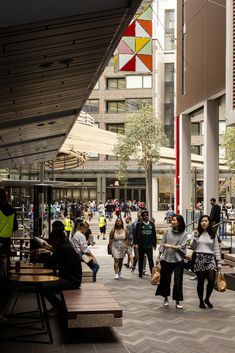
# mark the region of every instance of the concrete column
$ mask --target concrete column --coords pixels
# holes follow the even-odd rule
[[[180,117],[180,199],[179,206],[180,214],[182,214],[186,221],[186,209],[191,209],[191,188],[192,190],[191,181],[191,121],[190,117],[186,114],[181,114]]]
[[[213,100],[206,100],[204,106],[204,214],[209,214],[211,209],[210,198],[214,197],[218,201],[219,174],[219,106],[217,101]]]
[[[97,206],[102,199],[101,186],[101,177],[99,176],[97,176]]]
[[[159,194],[159,178],[157,177],[153,177],[152,180],[152,207],[153,217],[156,218],[156,214],[159,208],[159,198],[158,200]]]
[[[101,180],[102,184],[102,188],[101,188],[102,190],[102,194],[101,199],[104,204],[106,201],[106,177],[102,177]]]

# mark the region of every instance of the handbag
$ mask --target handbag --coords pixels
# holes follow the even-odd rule
[[[85,254],[84,254],[81,256],[83,261],[87,264],[91,263],[93,261],[93,257],[89,255]]]
[[[160,282],[160,267],[157,265],[155,265],[152,271],[151,280],[151,284],[154,285],[158,285]]]
[[[107,251],[108,255],[112,255],[111,246],[109,243],[107,246]]]
[[[214,289],[218,291],[219,292],[223,292],[227,289],[227,285],[223,274],[221,271],[218,271],[216,274],[215,282],[214,287]]]

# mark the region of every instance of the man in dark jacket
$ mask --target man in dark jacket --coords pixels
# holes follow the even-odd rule
[[[149,215],[147,211],[143,211],[142,214],[142,221],[138,223],[137,223],[134,235],[134,246],[138,248],[139,258],[139,277],[143,277],[143,269],[144,255],[146,254],[148,258],[149,266],[151,274],[154,266],[153,259],[153,247],[155,250],[156,246],[156,232],[154,223],[152,223],[149,219]]]
[[[211,197],[210,202],[212,206],[210,214],[211,222],[212,220],[212,225],[218,224],[220,221],[220,217],[221,209],[219,205],[217,204],[216,203],[216,199]],[[216,233],[218,226],[218,225],[214,227],[213,228]]]
[[[50,233],[49,241],[53,250],[52,254],[45,263],[45,267],[58,269],[59,280],[54,282],[43,283],[41,287],[42,292],[46,299],[51,303],[52,307],[52,312],[57,309],[61,309],[61,301],[57,298],[56,294],[60,293],[63,290],[80,288],[81,283],[82,279],[82,273],[81,262],[79,256],[74,249],[71,244],[67,241],[66,236],[63,230],[64,226],[62,222],[56,220],[53,224],[53,229],[51,235]]]

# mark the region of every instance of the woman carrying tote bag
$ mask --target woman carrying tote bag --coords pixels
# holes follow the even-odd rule
[[[220,271],[221,267],[221,258],[218,240],[217,236],[212,227],[212,223],[210,218],[207,214],[200,217],[198,224],[198,235],[194,235],[194,237],[190,244],[195,253],[194,272],[197,276],[198,281],[197,288],[197,292],[199,299],[199,308],[205,309],[207,305],[209,308],[213,308],[213,306],[209,300],[213,290],[215,281],[215,277],[216,271]],[[204,283],[207,279],[206,296],[204,300]]]

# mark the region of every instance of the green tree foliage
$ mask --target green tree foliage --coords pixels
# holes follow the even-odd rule
[[[223,146],[225,149],[225,158],[226,164],[230,169],[231,171],[235,172],[235,127],[231,127],[227,128],[225,133],[223,137]]]
[[[147,176],[147,172],[150,167],[160,159],[160,147],[164,145],[167,140],[162,127],[160,120],[155,117],[153,113],[151,105],[143,104],[139,111],[134,113],[128,114],[125,119],[124,130],[124,134],[118,135],[117,142],[114,148],[115,155],[119,162],[119,172],[116,174],[120,181],[127,182],[127,162],[130,158],[136,160],[138,164],[146,173],[146,182],[147,200],[149,195]]]

